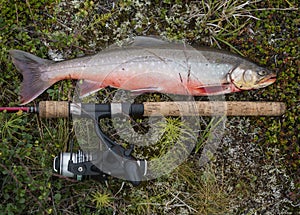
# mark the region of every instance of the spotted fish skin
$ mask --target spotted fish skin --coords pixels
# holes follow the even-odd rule
[[[49,87],[60,80],[69,79],[82,79],[84,80],[80,86],[82,95],[86,95],[108,86],[138,92],[156,92],[176,94],[202,96],[223,94],[264,87],[274,82],[276,77],[276,74],[249,61],[243,58],[231,53],[205,48],[196,49],[188,45],[181,43],[174,43],[150,37],[136,37],[135,39],[120,47],[113,45],[95,55],[57,62],[46,60],[20,50],[11,50],[10,53],[13,62],[16,67],[23,75],[23,80],[21,88],[21,103],[26,104],[33,100]]]

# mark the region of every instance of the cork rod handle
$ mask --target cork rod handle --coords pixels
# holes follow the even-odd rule
[[[42,118],[65,118],[69,117],[70,114],[69,109],[69,102],[61,101],[41,101],[39,104],[38,108],[39,116]]]
[[[223,115],[232,116],[279,116],[284,114],[286,110],[285,104],[281,102],[260,102],[238,101],[198,101],[194,102],[189,101],[185,102],[144,102],[144,116],[154,116],[158,115],[171,116],[195,116],[193,115],[206,116]]]

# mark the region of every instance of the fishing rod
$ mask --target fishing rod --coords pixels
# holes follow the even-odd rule
[[[279,116],[284,114],[286,110],[285,102],[269,102],[235,101],[193,101],[157,102],[145,102],[141,104],[119,103],[98,104],[90,103],[74,103],[62,101],[41,101],[37,106],[27,107],[0,107],[0,112],[6,111],[7,112],[17,112],[22,111],[28,113],[37,113],[42,118],[66,118],[72,115],[86,117],[91,114],[100,113],[102,117],[107,116],[107,117],[116,114],[127,114],[131,116],[143,117],[154,116],[224,116],[222,115],[231,116]]]
[[[21,111],[27,113],[36,113],[42,118],[66,118],[70,117],[91,118],[94,120],[94,125],[96,133],[101,142],[106,146],[106,150],[96,150],[93,152],[84,152],[80,150],[77,153],[73,152],[73,142],[71,142],[71,148],[70,152],[61,152],[59,156],[55,157],[53,164],[53,170],[63,176],[75,178],[81,180],[87,177],[102,181],[106,181],[109,175],[117,176],[125,178],[135,186],[139,185],[147,173],[147,161],[142,159],[136,159],[132,154],[134,146],[131,144],[129,148],[125,148],[111,139],[103,132],[98,123],[100,119],[107,118],[121,114],[124,114],[133,117],[166,116],[267,116],[279,116],[284,114],[286,110],[285,104],[281,102],[260,102],[238,101],[193,101],[157,102],[145,102],[141,104],[119,103],[98,104],[96,103],[76,103],[61,101],[40,101],[37,106],[27,107],[0,107],[0,112],[12,113]]]

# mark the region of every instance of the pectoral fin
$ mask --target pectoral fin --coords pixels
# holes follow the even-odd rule
[[[80,80],[78,84],[80,92],[80,97],[84,97],[92,94],[100,90],[101,89],[106,87],[103,83],[94,81],[86,80]]]
[[[195,92],[196,91],[195,95],[200,95],[200,96],[204,95],[205,96],[214,95],[218,95],[231,93],[240,91],[231,84],[225,84],[221,85],[214,85],[202,86],[192,90]]]
[[[161,92],[163,91],[162,88],[154,87],[149,87],[145,88],[135,89],[130,91],[131,93],[131,94],[135,95],[139,95],[145,93],[150,93]]]

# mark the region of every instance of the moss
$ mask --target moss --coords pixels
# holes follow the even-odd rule
[[[283,101],[287,106],[287,112],[281,117],[260,117],[251,119],[250,131],[255,133],[254,142],[264,150],[266,158],[261,163],[267,162],[279,155],[269,148],[279,148],[281,164],[289,170],[289,176],[294,177],[295,185],[287,188],[287,196],[294,205],[298,204],[299,198],[300,182],[298,178],[300,165],[299,148],[300,131],[299,80],[300,55],[299,20],[298,11],[290,9],[299,6],[298,1],[277,0],[273,1],[260,1],[252,4],[241,1],[149,1],[145,0],[103,1],[40,1],[32,0],[15,2],[0,0],[0,102],[2,106],[17,105],[21,76],[13,66],[8,55],[10,49],[21,49],[45,58],[51,58],[49,50],[60,54],[66,59],[94,53],[119,40],[136,35],[158,35],[173,40],[184,39],[194,45],[208,45],[226,49],[239,53],[263,66],[279,72],[277,82],[265,89],[226,96],[228,100]],[[104,184],[92,181],[80,182],[52,177],[52,158],[62,150],[66,150],[66,144],[70,135],[67,120],[42,120],[26,115],[10,115],[0,113],[0,119],[2,123],[0,131],[1,147],[0,180],[2,187],[0,211],[8,214],[24,212],[33,213],[40,211],[47,213],[64,213],[66,208],[76,214],[105,213],[114,213],[117,207],[122,213],[141,214],[164,213],[185,214],[197,213],[192,209],[200,210],[204,213],[227,212],[231,198],[238,202],[255,191],[255,183],[260,179],[250,171],[244,178],[239,178],[235,188],[242,193],[238,196],[227,183],[221,183],[220,175],[215,175],[214,171],[200,171],[196,161],[197,154],[192,156],[189,164],[184,164],[179,171],[156,180],[144,183],[140,188],[133,188],[126,184],[120,191],[120,180],[114,179],[108,183],[109,192]],[[55,85],[36,100],[71,100],[74,85],[73,81],[64,81]],[[114,206],[110,205],[102,211],[96,208],[97,204],[93,199],[94,191],[110,197],[114,193]],[[107,100],[111,99],[111,91],[105,90],[100,97]],[[286,206],[291,213],[298,211],[291,204]],[[205,188],[208,183],[211,187],[205,192],[198,192]],[[268,8],[290,8],[289,10],[267,9]],[[207,172],[214,177],[207,180]],[[228,195],[226,188],[231,190],[233,195]],[[242,207],[231,211],[245,211]]]
[[[279,147],[281,154],[284,158],[284,164],[289,170],[291,174],[297,177],[299,169],[299,124],[300,120],[299,115],[300,110],[298,105],[300,92],[299,83],[299,59],[300,53],[299,46],[300,42],[299,35],[299,27],[297,23],[297,13],[283,11],[267,10],[256,12],[255,17],[261,18],[252,29],[256,34],[252,36],[244,34],[238,41],[238,45],[242,44],[242,48],[246,48],[245,53],[246,56],[251,56],[253,60],[274,70],[278,71],[278,78],[275,84],[261,91],[258,96],[260,100],[272,100],[286,102],[287,110],[283,117],[254,119],[252,124],[256,124],[262,129],[257,140],[260,145],[265,148],[272,147]],[[297,189],[292,192],[295,200],[296,193],[300,194]],[[233,44],[237,43],[232,39]],[[268,149],[265,154],[269,154]],[[295,178],[297,184],[299,181]],[[253,98],[257,99],[257,95]],[[295,186],[300,187],[299,184]]]

